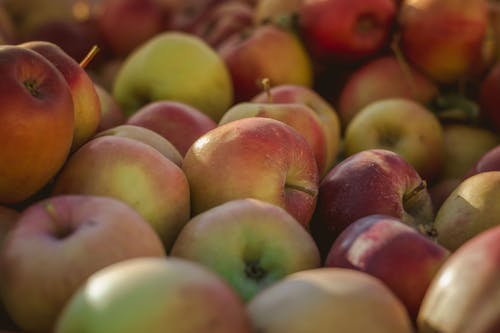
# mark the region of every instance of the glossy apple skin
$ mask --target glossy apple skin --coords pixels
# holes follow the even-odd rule
[[[218,125],[214,120],[198,109],[188,104],[170,100],[163,100],[150,103],[141,108],[127,119],[126,124],[141,126],[154,131],[165,138],[174,145],[183,157],[192,144],[201,136]]]
[[[157,149],[145,143],[129,138],[112,135],[107,135],[92,139],[75,152],[67,162],[55,181],[52,194],[78,194],[110,196],[125,202],[138,211],[151,225],[160,236],[167,250],[170,248],[177,234],[185,223],[189,220],[190,214],[189,186],[186,178],[180,167],[160,153]]]
[[[124,124],[126,120],[125,116],[122,110],[109,91],[99,84],[95,83],[94,85],[99,99],[101,112],[100,120],[97,128],[96,133],[100,132],[109,128]]]
[[[6,237],[0,257],[1,272],[0,289],[6,309],[14,321],[24,332],[50,332],[65,303],[83,282],[94,272],[110,264],[127,259],[146,256],[165,257],[165,252],[160,239],[146,221],[134,210],[122,202],[108,197],[78,196],[69,195],[50,197],[36,203],[23,210],[15,225]]]
[[[387,150],[375,149],[370,149],[351,156],[338,163],[322,180],[319,186],[318,199],[314,215],[310,225],[311,231],[324,255],[328,252],[333,242],[345,228],[358,219],[367,215],[382,214],[398,218],[408,225],[415,227],[423,226],[427,228],[434,220],[431,198],[420,177],[416,170],[398,154]],[[409,194],[416,190],[414,196]]]
[[[464,177],[467,178],[474,175],[478,173],[490,171],[500,171],[500,145],[496,146],[482,155],[471,169],[467,173]]]
[[[244,198],[254,198],[275,204],[285,209],[304,226],[308,225],[316,204],[319,174],[314,155],[307,141],[293,128],[278,120],[268,118],[252,117],[233,121],[217,127],[199,138],[191,147],[185,155],[182,168],[189,181],[191,197],[191,214],[197,214],[230,200]]]
[[[394,217],[382,215],[370,215],[355,221],[345,229],[332,245],[325,262],[325,267],[340,267],[359,270],[365,272],[378,278],[388,286],[406,307],[412,319],[416,319],[424,295],[435,274],[449,255],[449,251],[426,236]]]
[[[441,332],[494,333],[500,330],[500,226],[496,226],[480,233],[465,243],[455,252],[449,258],[437,274],[424,298],[418,319],[419,332]]]
[[[0,98],[3,102],[2,111],[0,115],[0,141],[2,145],[0,152],[0,173],[2,177],[0,184],[0,203],[7,204],[19,203],[31,197],[51,180],[63,165],[69,153],[72,141],[74,125],[73,103],[70,90],[62,74],[47,59],[35,52],[22,47],[5,45],[0,47],[0,70],[2,74],[2,84],[0,90]],[[35,86],[33,94],[27,86],[31,85]]]
[[[486,75],[481,82],[479,88],[479,93],[478,100],[480,107],[480,111],[482,115],[491,125],[494,128],[498,131],[500,131],[500,112],[498,108],[500,101],[500,97],[498,93],[500,85],[500,63],[491,67]]]

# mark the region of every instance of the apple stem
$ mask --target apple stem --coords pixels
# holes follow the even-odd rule
[[[53,202],[47,202],[44,207],[47,213],[49,214],[51,218],[55,219],[57,218],[57,214],[55,209],[52,203]]]
[[[416,187],[409,192],[404,194],[403,199],[404,202],[408,202],[410,200],[416,196],[414,195],[416,195],[427,187],[427,184],[425,180],[422,180]]]
[[[271,87],[271,83],[269,78],[263,78],[261,81],[261,85],[263,89],[267,96],[268,103],[272,103],[273,101],[271,91],[270,93]]]
[[[98,46],[94,44],[83,60],[79,64],[81,68],[85,69],[87,66],[89,64],[99,51],[100,50]]]
[[[400,47],[400,37],[401,39],[400,33],[396,33],[393,38],[391,42],[390,47],[395,56],[398,63],[405,76],[410,87],[412,97],[417,99],[417,90],[414,76],[409,65],[407,61],[404,57]]]

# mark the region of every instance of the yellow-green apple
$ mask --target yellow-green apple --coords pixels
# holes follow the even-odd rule
[[[130,138],[113,135],[105,135],[91,140],[85,144],[72,154],[55,180],[53,194],[80,194],[109,196],[122,200],[138,211],[152,226],[159,235],[168,251],[181,228],[190,219],[190,204],[189,185],[183,171],[178,166],[149,144]]]
[[[191,213],[195,215],[228,201],[243,198],[254,198],[269,202],[285,209],[304,226],[308,225],[316,204],[319,174],[313,151],[303,136],[290,126],[280,121],[269,118],[252,117],[237,120],[221,125],[209,131],[195,141],[184,157],[182,168],[189,182],[191,198]]]
[[[490,171],[480,173],[465,179],[458,185],[443,203],[436,214],[434,226],[437,232],[437,241],[442,245],[452,251],[456,250],[467,241],[479,233],[500,224],[500,206],[498,202],[500,194],[500,171]]]
[[[500,226],[496,226],[477,235],[465,243],[455,252],[447,260],[434,278],[424,298],[418,318],[418,326],[419,332],[426,333],[436,332],[449,333],[455,332],[480,333],[491,333],[500,332]]]
[[[301,103],[306,105],[316,112],[321,121],[327,140],[327,154],[325,163],[328,169],[332,167],[336,160],[338,154],[340,150],[341,136],[340,120],[333,105],[312,88],[299,85],[289,84],[283,84],[270,87],[267,91],[263,91],[251,99],[252,102],[294,103]]]
[[[442,125],[438,118],[426,106],[407,98],[387,98],[370,103],[359,111],[347,126],[344,136],[344,145],[346,157],[367,149],[381,148],[396,152],[409,162],[426,181],[431,182],[439,175],[443,164],[444,138]]]
[[[305,0],[289,0],[285,1],[281,0],[257,0],[254,9],[254,22],[257,24],[268,22],[279,22],[280,19],[288,17],[288,18],[292,17],[298,13],[300,8],[304,1]]]
[[[231,79],[228,69],[219,54],[200,38],[188,33],[169,31],[165,31],[152,38],[133,51],[125,60],[117,74],[114,82],[113,95],[128,117],[141,107],[150,102],[164,99],[180,101],[193,106],[205,113],[216,122],[233,102],[233,91]]]
[[[92,80],[85,70],[79,64],[57,45],[51,42],[39,41],[32,41],[20,44],[20,46],[30,49],[40,54],[50,61],[63,75],[70,88],[73,100],[74,110],[74,129],[72,147],[73,151],[79,147],[94,135],[99,124],[101,111],[100,102]]]
[[[470,75],[481,66],[483,46],[488,25],[488,12],[486,0],[474,0],[465,2],[460,0],[404,0],[401,5],[399,12],[399,29],[401,36],[401,49],[405,58],[415,66],[433,79],[441,83],[451,83]]]
[[[482,155],[473,166],[466,174],[464,178],[467,178],[478,173],[489,171],[500,171],[500,146],[499,144]]]
[[[278,333],[286,332],[301,333],[324,333],[331,332],[356,333],[360,332],[383,333],[413,333],[411,322],[402,302],[378,279],[366,273],[350,269],[323,267],[303,271],[291,274],[260,292],[247,305],[247,310],[255,332]]]
[[[105,89],[101,84],[94,83],[95,90],[99,99],[101,113],[99,123],[97,127],[96,132],[97,133],[110,128],[120,125],[125,124],[126,120],[125,116],[122,110],[111,94],[109,90]]]
[[[368,149],[344,159],[334,166],[322,180],[319,186],[317,205],[310,225],[312,234],[315,238],[323,254],[325,255],[338,235],[353,222],[364,216],[376,214],[382,214],[396,217],[412,227],[426,229],[430,227],[434,219],[431,199],[424,181],[415,169],[400,155],[392,151],[380,149]]]
[[[187,333],[251,333],[250,323],[242,301],[230,286],[220,277],[212,271],[201,265],[190,261],[177,258],[136,258],[111,265],[93,274],[73,296],[60,316],[54,333],[71,333],[75,332],[98,333],[166,332]]]
[[[412,320],[416,319],[423,297],[433,278],[449,255],[449,251],[426,236],[404,223],[399,219],[391,216],[375,214],[358,219],[347,227],[334,242],[325,261],[325,267],[338,267],[359,270],[379,278],[404,304]]]
[[[145,105],[127,119],[126,124],[141,126],[154,131],[165,138],[174,145],[183,157],[192,144],[201,136],[210,130],[216,127],[217,123],[205,113],[195,107],[185,103],[169,100],[163,100],[152,102]]]
[[[320,267],[320,257],[318,249],[312,237],[289,213],[282,208],[270,203],[255,199],[236,199],[214,207],[194,217],[184,226],[172,248],[171,257],[178,257],[200,263],[208,267],[220,275],[233,287],[243,300],[247,302],[261,290],[275,283],[290,274],[298,271]],[[231,235],[229,240],[226,235]]]
[[[258,25],[242,34],[233,35],[220,44],[217,50],[229,70],[232,80],[234,90],[235,102],[248,101],[262,90],[261,81],[265,78],[269,79],[272,85],[289,84],[296,84],[311,87],[313,83],[313,72],[311,59],[300,38],[292,32],[272,24]]]
[[[14,226],[5,238],[0,257],[0,291],[7,311],[17,325],[25,332],[52,332],[56,320],[65,304],[72,295],[89,276],[96,271],[113,263],[137,257],[165,257],[163,245],[158,236],[147,222],[133,209],[121,201],[107,197],[70,195],[48,197],[31,205],[22,211]]]
[[[344,129],[352,119],[362,108],[371,103],[381,99],[398,97],[412,99],[423,104],[427,104],[438,95],[438,86],[431,80],[416,70],[409,64],[400,63],[396,57],[391,55],[384,55],[366,62],[352,72],[347,78],[343,84],[338,99],[338,112]]]
[[[370,1],[362,0],[305,0],[298,11],[299,30],[312,57],[323,63],[336,62],[354,62],[363,60],[377,53],[386,45],[396,19],[396,5],[394,0],[374,0]]]
[[[500,86],[500,62],[491,67],[479,85],[479,89],[478,102],[480,106],[480,112],[483,117],[490,125],[492,127],[498,131],[500,131],[500,112],[497,107],[500,103],[500,97],[498,93]]]
[[[3,105],[0,114],[0,141],[2,145],[0,152],[0,203],[11,204],[23,201],[34,195],[52,179],[63,165],[69,153],[73,137],[74,121],[73,102],[70,89],[63,76],[56,67],[40,54],[23,47],[8,45],[0,46],[0,69],[3,83],[0,87],[0,99]]]
[[[316,113],[308,106],[302,103],[269,103],[247,102],[241,102],[234,105],[226,111],[219,122],[220,125],[236,120],[249,117],[260,117],[276,119],[283,122],[298,131],[306,140],[309,144],[315,156],[316,162],[318,166],[320,177],[324,176],[329,169],[329,165],[327,165],[327,138],[322,126],[322,121]]]

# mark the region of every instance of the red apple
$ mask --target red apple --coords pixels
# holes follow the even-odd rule
[[[498,131],[500,131],[500,94],[498,94],[500,87],[500,61],[497,64],[491,67],[486,75],[480,83],[478,100],[480,107],[480,111],[483,117],[494,128]]]
[[[474,175],[478,173],[490,171],[500,171],[500,145],[497,146],[483,154],[475,164],[468,172],[464,177],[467,178]]]

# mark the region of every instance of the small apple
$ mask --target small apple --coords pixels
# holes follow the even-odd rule
[[[489,171],[500,171],[500,145],[498,145],[493,148],[487,152],[482,155],[471,169],[466,173],[465,178],[467,178],[478,173]]]
[[[99,99],[101,113],[99,123],[97,127],[96,132],[97,133],[110,128],[120,125],[124,124],[126,121],[125,115],[109,91],[99,84],[94,83],[95,90]]]

